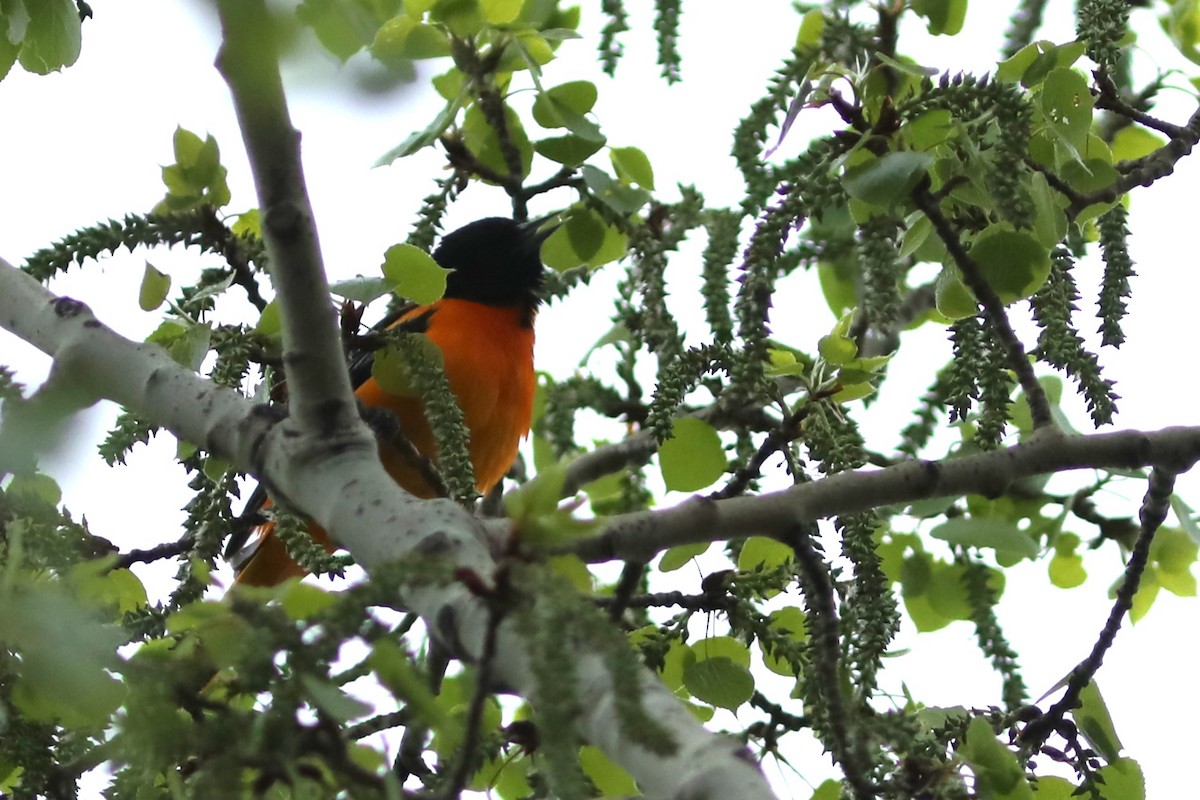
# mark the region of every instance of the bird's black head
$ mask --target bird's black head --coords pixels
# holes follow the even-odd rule
[[[454,270],[448,275],[445,296],[497,306],[517,306],[533,311],[540,301],[538,292],[542,284],[543,268],[540,256],[540,247],[549,230],[538,231],[538,222],[520,223],[504,218],[485,218],[471,223],[446,235],[433,253],[433,257],[442,267]]]

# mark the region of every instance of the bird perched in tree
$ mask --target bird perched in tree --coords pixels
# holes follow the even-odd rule
[[[501,480],[515,459],[520,440],[529,432],[535,383],[533,364],[534,323],[540,300],[543,270],[539,247],[555,226],[540,228],[541,221],[519,223],[505,218],[483,218],[446,235],[433,253],[434,261],[449,270],[444,297],[430,304],[411,308],[382,323],[378,328],[424,334],[441,351],[446,379],[462,411],[469,434],[469,450],[478,491],[484,494]],[[369,356],[352,367],[356,396],[365,407],[386,411],[419,454],[436,462],[436,444],[418,396],[388,394],[370,374]],[[268,586],[305,573],[287,554],[270,521],[256,527],[257,539],[239,555],[251,531],[233,537],[225,553],[239,563],[237,584]],[[398,448],[382,440],[379,453],[384,466],[400,486],[417,497],[428,498],[436,494],[424,471]],[[310,534],[329,550],[335,545],[323,529],[310,523]],[[247,507],[255,512],[269,503],[260,489]]]

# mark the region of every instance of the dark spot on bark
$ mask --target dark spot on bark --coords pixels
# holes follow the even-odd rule
[[[923,460],[920,463],[926,481],[930,490],[934,489],[941,482],[942,469],[941,465],[935,461]]]
[[[415,551],[422,554],[437,555],[443,554],[452,549],[452,541],[448,534],[444,531],[438,530],[423,537],[415,549]]]
[[[86,311],[86,307],[82,302],[66,297],[61,297],[55,299],[52,303],[57,316],[64,318],[72,318]]]

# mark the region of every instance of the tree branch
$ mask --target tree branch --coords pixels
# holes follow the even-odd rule
[[[1009,322],[1002,302],[983,275],[978,265],[967,252],[949,220],[943,215],[937,202],[930,193],[927,186],[921,186],[913,192],[914,203],[927,216],[958,267],[967,286],[972,292],[1005,348],[1007,359],[1026,395],[1035,429],[1053,428],[1053,419],[1047,395],[1037,379],[1023,346]]]
[[[554,552],[571,552],[592,563],[613,560],[648,560],[670,547],[756,535],[783,536],[798,522],[850,514],[929,498],[980,494],[991,498],[1004,494],[1013,482],[1023,478],[1078,469],[1160,467],[1176,473],[1188,470],[1200,457],[1200,426],[1179,426],[1151,432],[1131,431],[1068,437],[1039,433],[1015,446],[938,461],[907,461],[882,469],[863,469],[841,473],[772,493],[716,501],[698,496],[670,508],[611,517],[601,533],[562,546]]]

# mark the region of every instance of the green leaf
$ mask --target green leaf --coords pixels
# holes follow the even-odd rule
[[[929,534],[934,538],[962,546],[994,549],[999,552],[1007,552],[1023,558],[1035,558],[1038,553],[1038,545],[1029,534],[1018,529],[1015,523],[1000,519],[972,517],[958,517],[947,521],[934,528]]]
[[[1051,266],[1049,249],[1041,244],[1026,232],[1010,230],[999,224],[985,229],[976,239],[969,252],[971,257],[979,266],[984,278],[1006,304],[1031,296],[1044,284],[1049,275]]]
[[[977,780],[976,789],[980,797],[1031,798],[1033,794],[1016,755],[999,741],[987,721],[981,717],[975,717],[968,726],[965,746],[962,751]]]
[[[793,549],[779,541],[765,537],[750,537],[743,545],[738,558],[738,569],[742,571],[751,571],[761,567],[768,570],[792,560]]]
[[[335,282],[330,285],[330,292],[335,295],[358,303],[367,304],[393,291],[393,282],[384,277],[367,277],[360,275],[353,278]]]
[[[361,5],[353,3],[306,0],[296,8],[296,17],[302,23],[310,27],[323,47],[343,63],[365,46],[369,40],[365,32],[374,29],[378,19]]]
[[[945,35],[952,36],[958,34],[962,29],[967,9],[967,0],[912,0],[912,8],[917,14],[927,19],[929,33],[936,35]]]
[[[1077,787],[1065,779],[1055,776],[1040,776],[1034,786],[1034,797],[1038,800],[1073,800]]]
[[[659,572],[669,572],[674,571],[688,564],[692,559],[701,555],[707,551],[711,545],[710,543],[698,543],[681,545],[667,549],[660,560],[658,567]]]
[[[151,311],[157,308],[165,301],[171,286],[171,277],[155,268],[148,260],[145,264],[144,274],[139,291],[139,307],[145,311]]]
[[[334,684],[307,674],[301,674],[299,678],[306,694],[316,707],[338,721],[344,723],[367,714],[373,709],[370,705],[349,696]]]
[[[397,294],[420,305],[430,304],[441,298],[445,294],[447,276],[451,270],[443,268],[428,254],[414,245],[402,243],[388,247],[381,268],[384,276]]]
[[[383,63],[394,63],[409,59],[415,60],[442,57],[450,55],[450,41],[445,32],[439,27],[418,22],[406,15],[399,15],[385,22],[378,30],[370,47],[372,55]]]
[[[832,779],[827,779],[815,790],[810,800],[839,800],[842,795],[842,782]]]
[[[536,152],[546,158],[566,166],[578,166],[598,151],[604,144],[603,140],[596,141],[577,136],[573,134],[558,137],[551,137],[534,142],[533,147]]]
[[[1080,705],[1072,712],[1072,716],[1079,728],[1080,732],[1093,748],[1102,755],[1107,762],[1111,763],[1119,759],[1123,747],[1117,734],[1110,714],[1094,679],[1082,689],[1079,695]]]
[[[1060,203],[1060,195],[1050,187],[1045,175],[1036,171],[1030,178],[1029,189],[1035,212],[1033,232],[1038,243],[1048,249],[1052,248],[1065,238],[1068,228],[1068,222],[1064,208]]]
[[[591,267],[596,267],[625,256],[628,245],[628,237],[617,229],[605,223],[602,218],[590,209],[574,207],[566,220],[543,244],[542,253],[543,263],[552,269],[563,271],[585,264]]]
[[[723,475],[728,466],[728,461],[717,431],[706,422],[695,418],[683,418],[675,421],[673,437],[659,445],[659,458],[661,473],[668,490],[690,492],[697,491],[710,485]]]
[[[856,344],[852,339],[840,335],[830,334],[820,338],[818,345],[818,352],[825,361],[835,365],[843,364],[857,357],[858,349]]]
[[[741,666],[749,668],[751,659],[750,649],[742,642],[729,636],[715,636],[700,640],[690,645],[693,653],[698,661],[713,658],[726,658]]]
[[[586,185],[593,195],[619,215],[626,216],[636,212],[650,200],[650,194],[643,189],[623,184],[602,170],[590,165],[586,165],[580,170]]]
[[[420,674],[409,658],[393,640],[379,639],[373,645],[367,663],[380,682],[399,700],[403,700],[422,722],[432,727],[440,727],[446,718],[445,710],[437,701],[430,689],[428,679]]]
[[[285,586],[280,601],[280,605],[288,618],[294,621],[301,621],[310,619],[336,604],[337,598],[335,594],[330,593],[310,584],[301,582],[295,582]]]
[[[278,303],[273,298],[262,311],[258,320],[255,325],[255,331],[260,334],[267,337],[277,337],[280,335],[282,322]]]
[[[18,58],[24,69],[35,74],[44,75],[60,70],[75,63],[81,52],[81,22],[78,8],[74,0],[36,0],[24,3],[28,13],[28,22]]]
[[[844,188],[851,197],[876,206],[887,207],[907,196],[926,173],[934,158],[930,153],[911,151],[892,152],[847,169],[843,182]]]
[[[610,148],[610,158],[618,178],[623,182],[636,184],[647,190],[654,190],[653,170],[650,161],[643,151],[635,147]]]
[[[1117,758],[1097,772],[1097,781],[1100,791],[1100,797],[1106,800],[1145,800],[1146,796],[1144,775],[1140,766],[1136,761],[1128,758]]]
[[[963,581],[966,571],[962,565],[934,560],[931,566],[929,581],[925,591],[925,596],[933,610],[942,617],[951,620],[966,620],[971,618],[973,612],[966,586]]]
[[[510,23],[516,20],[524,4],[524,0],[479,0],[481,8],[486,19],[492,24],[499,25]]]
[[[62,491],[56,481],[51,477],[42,473],[34,472],[15,475],[9,485],[4,491],[13,498],[20,497],[32,498],[51,507],[57,507],[62,498]]]
[[[683,683],[689,692],[699,700],[708,704],[734,711],[750,700],[754,690],[754,679],[746,667],[724,656],[695,661],[684,669]]]
[[[796,36],[795,48],[812,47],[819,45],[825,28],[825,21],[823,12],[819,9],[813,9],[806,12],[803,16]]]
[[[1040,105],[1047,124],[1061,135],[1079,151],[1084,151],[1091,128],[1094,101],[1087,82],[1083,75],[1073,69],[1056,68],[1047,75],[1040,96]]]
[[[425,129],[413,133],[399,145],[382,155],[375,163],[376,167],[388,165],[401,158],[409,156],[434,143],[446,130],[453,122],[462,106],[462,99],[461,95],[450,100],[438,115],[430,123]]]
[[[463,142],[481,163],[502,175],[509,175],[510,171],[501,148],[498,135],[478,105],[473,105],[465,112],[462,127]],[[523,177],[528,174],[532,160],[533,149],[524,127],[516,113],[510,108],[505,107],[505,125],[510,140],[520,156],[519,174],[514,177]]]
[[[1120,129],[1113,138],[1111,145],[1113,159],[1117,161],[1138,159],[1149,155],[1166,144],[1163,138],[1137,125],[1130,125]]]
[[[116,626],[99,623],[95,612],[56,586],[40,582],[14,585],[0,597],[0,641],[18,653],[20,660],[9,660],[16,679],[12,689],[12,702],[32,719],[48,722],[58,721],[67,726],[101,728],[124,697],[123,687],[105,671],[119,666],[116,648],[127,640],[129,635]]]
[[[588,113],[593,107],[598,97],[598,91],[593,83],[586,81],[572,81],[548,89],[540,93],[533,104],[532,113],[536,122],[544,128],[554,128],[567,127],[562,113],[578,116]]]
[[[1051,583],[1055,586],[1062,589],[1071,589],[1083,584],[1088,576],[1083,564],[1083,557],[1077,554],[1070,554],[1056,553],[1051,559],[1048,565],[1048,573]]]

